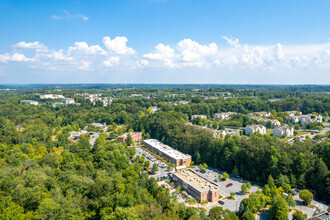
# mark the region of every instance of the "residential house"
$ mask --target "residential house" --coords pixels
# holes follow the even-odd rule
[[[191,118],[193,121],[196,117],[197,118],[207,119],[207,116],[205,115],[192,115]]]
[[[133,140],[136,144],[137,143],[141,142],[142,138],[142,132],[129,132],[131,133],[126,133],[117,137],[117,138],[118,143],[125,143],[127,140],[128,135],[130,134],[132,138],[132,142]]]
[[[287,125],[282,125],[284,126],[280,126],[273,129],[273,136],[279,137],[280,138],[284,136],[287,137],[292,137],[294,134],[294,128]]]
[[[154,113],[158,110],[158,107],[156,106],[152,106],[151,109],[152,107],[151,112]]]
[[[285,112],[289,114],[289,117],[292,117],[297,115],[301,115],[302,113],[303,112],[293,111],[287,111]]]
[[[281,124],[278,120],[274,119],[263,118],[257,117],[251,117],[251,119],[255,120],[255,121],[264,123],[265,125],[269,122],[270,122],[272,127],[280,126]]]
[[[287,123],[289,123],[294,124],[299,122],[300,118],[300,116],[289,116],[291,117],[287,117]]]
[[[63,103],[68,104],[75,104],[75,103],[74,99],[70,98],[63,98],[62,101]]]
[[[231,116],[237,113],[235,112],[225,112],[221,113],[215,113],[214,116],[215,119],[226,120],[230,119]]]
[[[54,108],[58,106],[67,106],[67,104],[58,102],[54,103],[52,103],[52,107],[54,107]]]
[[[255,116],[266,117],[270,117],[271,115],[271,113],[270,112],[263,111],[259,112],[255,112],[246,114],[249,116]]]
[[[308,124],[309,123],[313,123],[322,122],[323,117],[320,115],[309,114],[307,115],[301,115],[299,119],[299,123],[303,126]]]
[[[227,133],[225,130],[217,130],[210,128],[209,128],[206,126],[195,125],[190,122],[188,122],[184,124],[189,125],[190,125],[196,128],[203,129],[204,129],[212,133],[215,138],[224,138]]]
[[[246,135],[250,135],[256,132],[260,132],[262,134],[266,134],[266,127],[262,125],[249,125],[245,127],[245,133]]]

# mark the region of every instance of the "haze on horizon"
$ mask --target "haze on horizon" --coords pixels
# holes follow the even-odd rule
[[[316,1],[294,0],[263,1],[259,0],[246,1],[212,0],[206,2],[201,0],[156,0],[90,1],[80,0],[36,1],[4,0],[0,3],[0,84],[63,83],[170,83],[239,84],[330,84],[330,2],[325,0]]]

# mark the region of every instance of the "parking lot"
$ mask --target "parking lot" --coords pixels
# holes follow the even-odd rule
[[[221,172],[215,169],[211,168],[205,169],[205,173],[200,172],[199,168],[197,166],[193,168],[200,175],[206,179],[213,182],[218,185],[220,189],[220,193],[222,197],[223,198],[219,199],[224,201],[224,205],[217,203],[211,204],[206,208],[209,210],[215,206],[219,206],[225,209],[228,209],[232,211],[238,211],[240,203],[244,198],[248,198],[248,195],[242,195],[241,192],[241,187],[243,183],[247,183],[249,181],[246,181],[240,178],[236,178],[231,176],[228,180],[221,182],[219,181],[218,176],[219,174],[223,174],[223,172]],[[251,187],[250,192],[254,192],[258,190],[261,190],[262,188],[258,186],[251,183]],[[231,192],[235,192],[235,200],[227,199],[224,198],[229,197]],[[232,183],[232,185],[228,187],[226,186],[230,183]]]
[[[168,174],[169,172],[167,170],[167,164],[159,160],[154,156],[146,151],[142,148],[140,147],[136,147],[136,155],[138,155],[144,157],[145,159],[150,161],[150,166],[152,167],[154,163],[156,163],[158,167],[158,172],[154,175],[150,175],[150,177],[159,178],[168,178]]]

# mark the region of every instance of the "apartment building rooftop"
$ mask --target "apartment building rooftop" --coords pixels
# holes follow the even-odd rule
[[[211,182],[200,176],[193,171],[189,169],[187,169],[180,172],[176,172],[175,175],[180,178],[186,183],[190,185],[194,188],[200,192],[211,190],[215,190],[219,187],[215,184]]]
[[[128,132],[130,133],[125,133],[117,137],[120,137],[125,138],[129,135],[127,134],[131,134],[131,136],[133,136],[138,134],[142,134],[142,132]]]
[[[143,141],[148,144],[154,148],[155,148],[161,152],[168,155],[169,156],[175,159],[186,159],[191,157],[190,155],[186,154],[183,153],[163,143],[156,139],[148,139]]]
[[[261,125],[253,124],[255,125],[247,125],[246,128],[254,128],[252,129],[262,128],[265,126]]]
[[[278,129],[283,130],[289,129],[291,129],[293,128],[287,125],[281,125],[283,126],[279,126],[274,129]]]

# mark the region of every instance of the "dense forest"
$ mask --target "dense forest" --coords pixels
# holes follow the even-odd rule
[[[72,105],[53,108],[50,104],[55,100],[40,100],[38,94],[48,93],[53,88],[41,86],[21,89],[0,91],[0,219],[205,219],[209,218],[236,219],[236,215],[227,210],[213,210],[208,218],[204,210],[187,207],[177,202],[167,189],[158,186],[156,180],[148,177],[144,159],[134,159],[134,152],[125,145],[108,141],[121,133],[116,125],[124,125],[125,131],[132,130],[141,131],[145,137],[156,138],[181,151],[192,155],[196,164],[205,163],[212,167],[227,171],[256,183],[263,185],[269,182],[269,176],[273,176],[276,182],[283,182],[297,188],[314,190],[318,199],[330,201],[330,143],[326,141],[315,145],[309,140],[303,143],[297,142],[291,145],[276,137],[257,134],[250,136],[227,136],[223,139],[215,138],[210,132],[185,125],[192,114],[204,114],[211,118],[216,112],[234,111],[240,113],[236,119],[244,124],[248,122],[244,114],[256,111],[269,111],[281,118],[281,112],[291,110],[301,111],[305,114],[315,112],[326,117],[330,114],[330,96],[324,92],[326,88],[313,88],[317,93],[304,92],[298,87],[295,91],[291,88],[277,90],[244,88],[246,89],[209,87],[194,91],[189,88],[161,87],[99,90],[84,88],[68,87],[56,92],[75,99],[80,105]],[[111,129],[110,138],[102,132],[94,146],[90,146],[88,135],[82,135],[77,143],[68,140],[69,132],[78,130],[93,122],[106,123]],[[100,93],[113,99],[112,104],[105,107],[100,103],[93,104],[82,97],[73,95],[79,92]],[[22,99],[30,99],[39,101],[39,106],[19,104]],[[159,110],[152,114],[149,109],[152,106],[158,106]],[[132,93],[140,93],[141,97],[126,98]],[[171,104],[182,100],[189,100],[188,104]],[[226,97],[220,94],[229,91],[230,95]],[[282,99],[275,102],[268,101],[272,98]],[[218,99],[206,99],[215,95]]]

